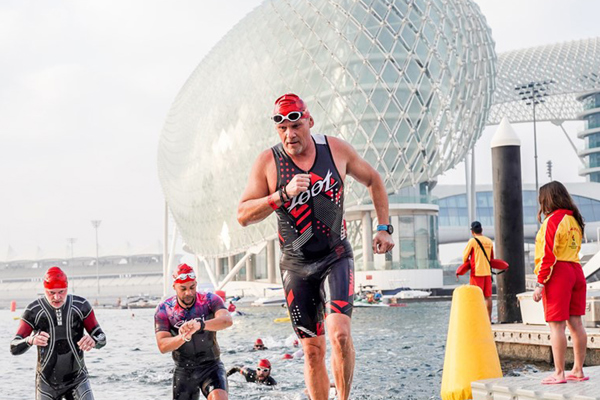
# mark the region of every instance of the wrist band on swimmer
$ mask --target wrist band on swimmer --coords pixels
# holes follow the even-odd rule
[[[201,328],[196,332],[200,333],[203,333],[205,329],[205,321],[201,318],[196,318],[196,321],[200,323],[201,324]]]
[[[277,210],[278,208],[275,202],[272,197],[272,195],[269,195],[267,198],[268,203],[270,207],[274,210]]]
[[[286,185],[282,186],[282,189],[285,199],[286,202],[290,200],[291,199],[288,193],[287,192]]]

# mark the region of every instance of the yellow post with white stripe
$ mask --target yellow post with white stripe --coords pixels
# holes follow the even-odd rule
[[[478,286],[464,285],[454,290],[450,316],[441,389],[441,396],[443,400],[463,400],[472,398],[471,382],[479,380],[502,377],[500,362],[489,320],[482,290]]]

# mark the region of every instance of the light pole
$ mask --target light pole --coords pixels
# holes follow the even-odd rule
[[[102,221],[100,220],[92,220],[91,222],[93,227],[95,228],[96,238],[96,263],[97,291],[97,295],[96,302],[98,302],[98,300],[100,292],[99,277],[99,262],[98,241],[98,229]]]
[[[74,253],[74,243],[75,243],[77,239],[75,238],[68,238],[66,239],[70,249],[70,263],[73,263]],[[75,293],[75,289],[74,280],[73,278],[71,285],[72,293]],[[74,265],[70,264],[71,273],[74,277],[73,271],[74,273]]]
[[[538,166],[537,141],[536,122],[536,105],[545,102],[544,97],[548,96],[547,92],[549,85],[555,83],[552,79],[551,81],[531,82],[513,88],[518,92],[521,100],[525,101],[525,105],[532,105],[533,119],[534,143],[535,182],[536,192],[536,198],[539,191]],[[539,212],[539,203],[537,206]]]

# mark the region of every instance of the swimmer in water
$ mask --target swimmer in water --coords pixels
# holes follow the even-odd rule
[[[261,359],[258,363],[256,370],[246,367],[235,366],[229,369],[227,373],[227,376],[233,375],[234,373],[239,372],[244,376],[247,382],[251,382],[268,386],[273,386],[278,384],[271,375],[271,364],[269,360],[265,359]]]
[[[94,348],[99,349],[106,345],[106,337],[98,323],[90,303],[82,297],[68,294],[68,280],[66,275],[60,268],[53,266],[44,275],[44,296],[29,304],[23,314],[15,337],[11,342],[10,350],[13,355],[23,354],[33,346],[37,346],[38,357],[36,375],[36,400],[56,400],[63,399],[94,400],[84,359],[84,353]]]
[[[258,351],[266,350],[269,348],[265,347],[265,346],[262,340],[263,339],[258,338],[255,342],[253,348],[253,350]]]
[[[221,298],[213,293],[200,294],[196,290],[196,276],[192,268],[186,264],[180,264],[173,276],[176,295],[158,305],[155,315],[155,328],[157,344],[161,353],[171,352],[175,365],[173,376],[173,399],[182,400],[198,400],[200,391],[209,400],[228,400],[228,388],[224,365],[220,359],[220,350],[216,337],[216,332],[232,326],[232,319]]]

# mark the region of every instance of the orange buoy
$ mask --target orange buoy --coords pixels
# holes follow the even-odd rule
[[[10,310],[11,312],[15,312],[16,310],[16,301],[12,300],[14,301],[11,301],[10,306]]]

